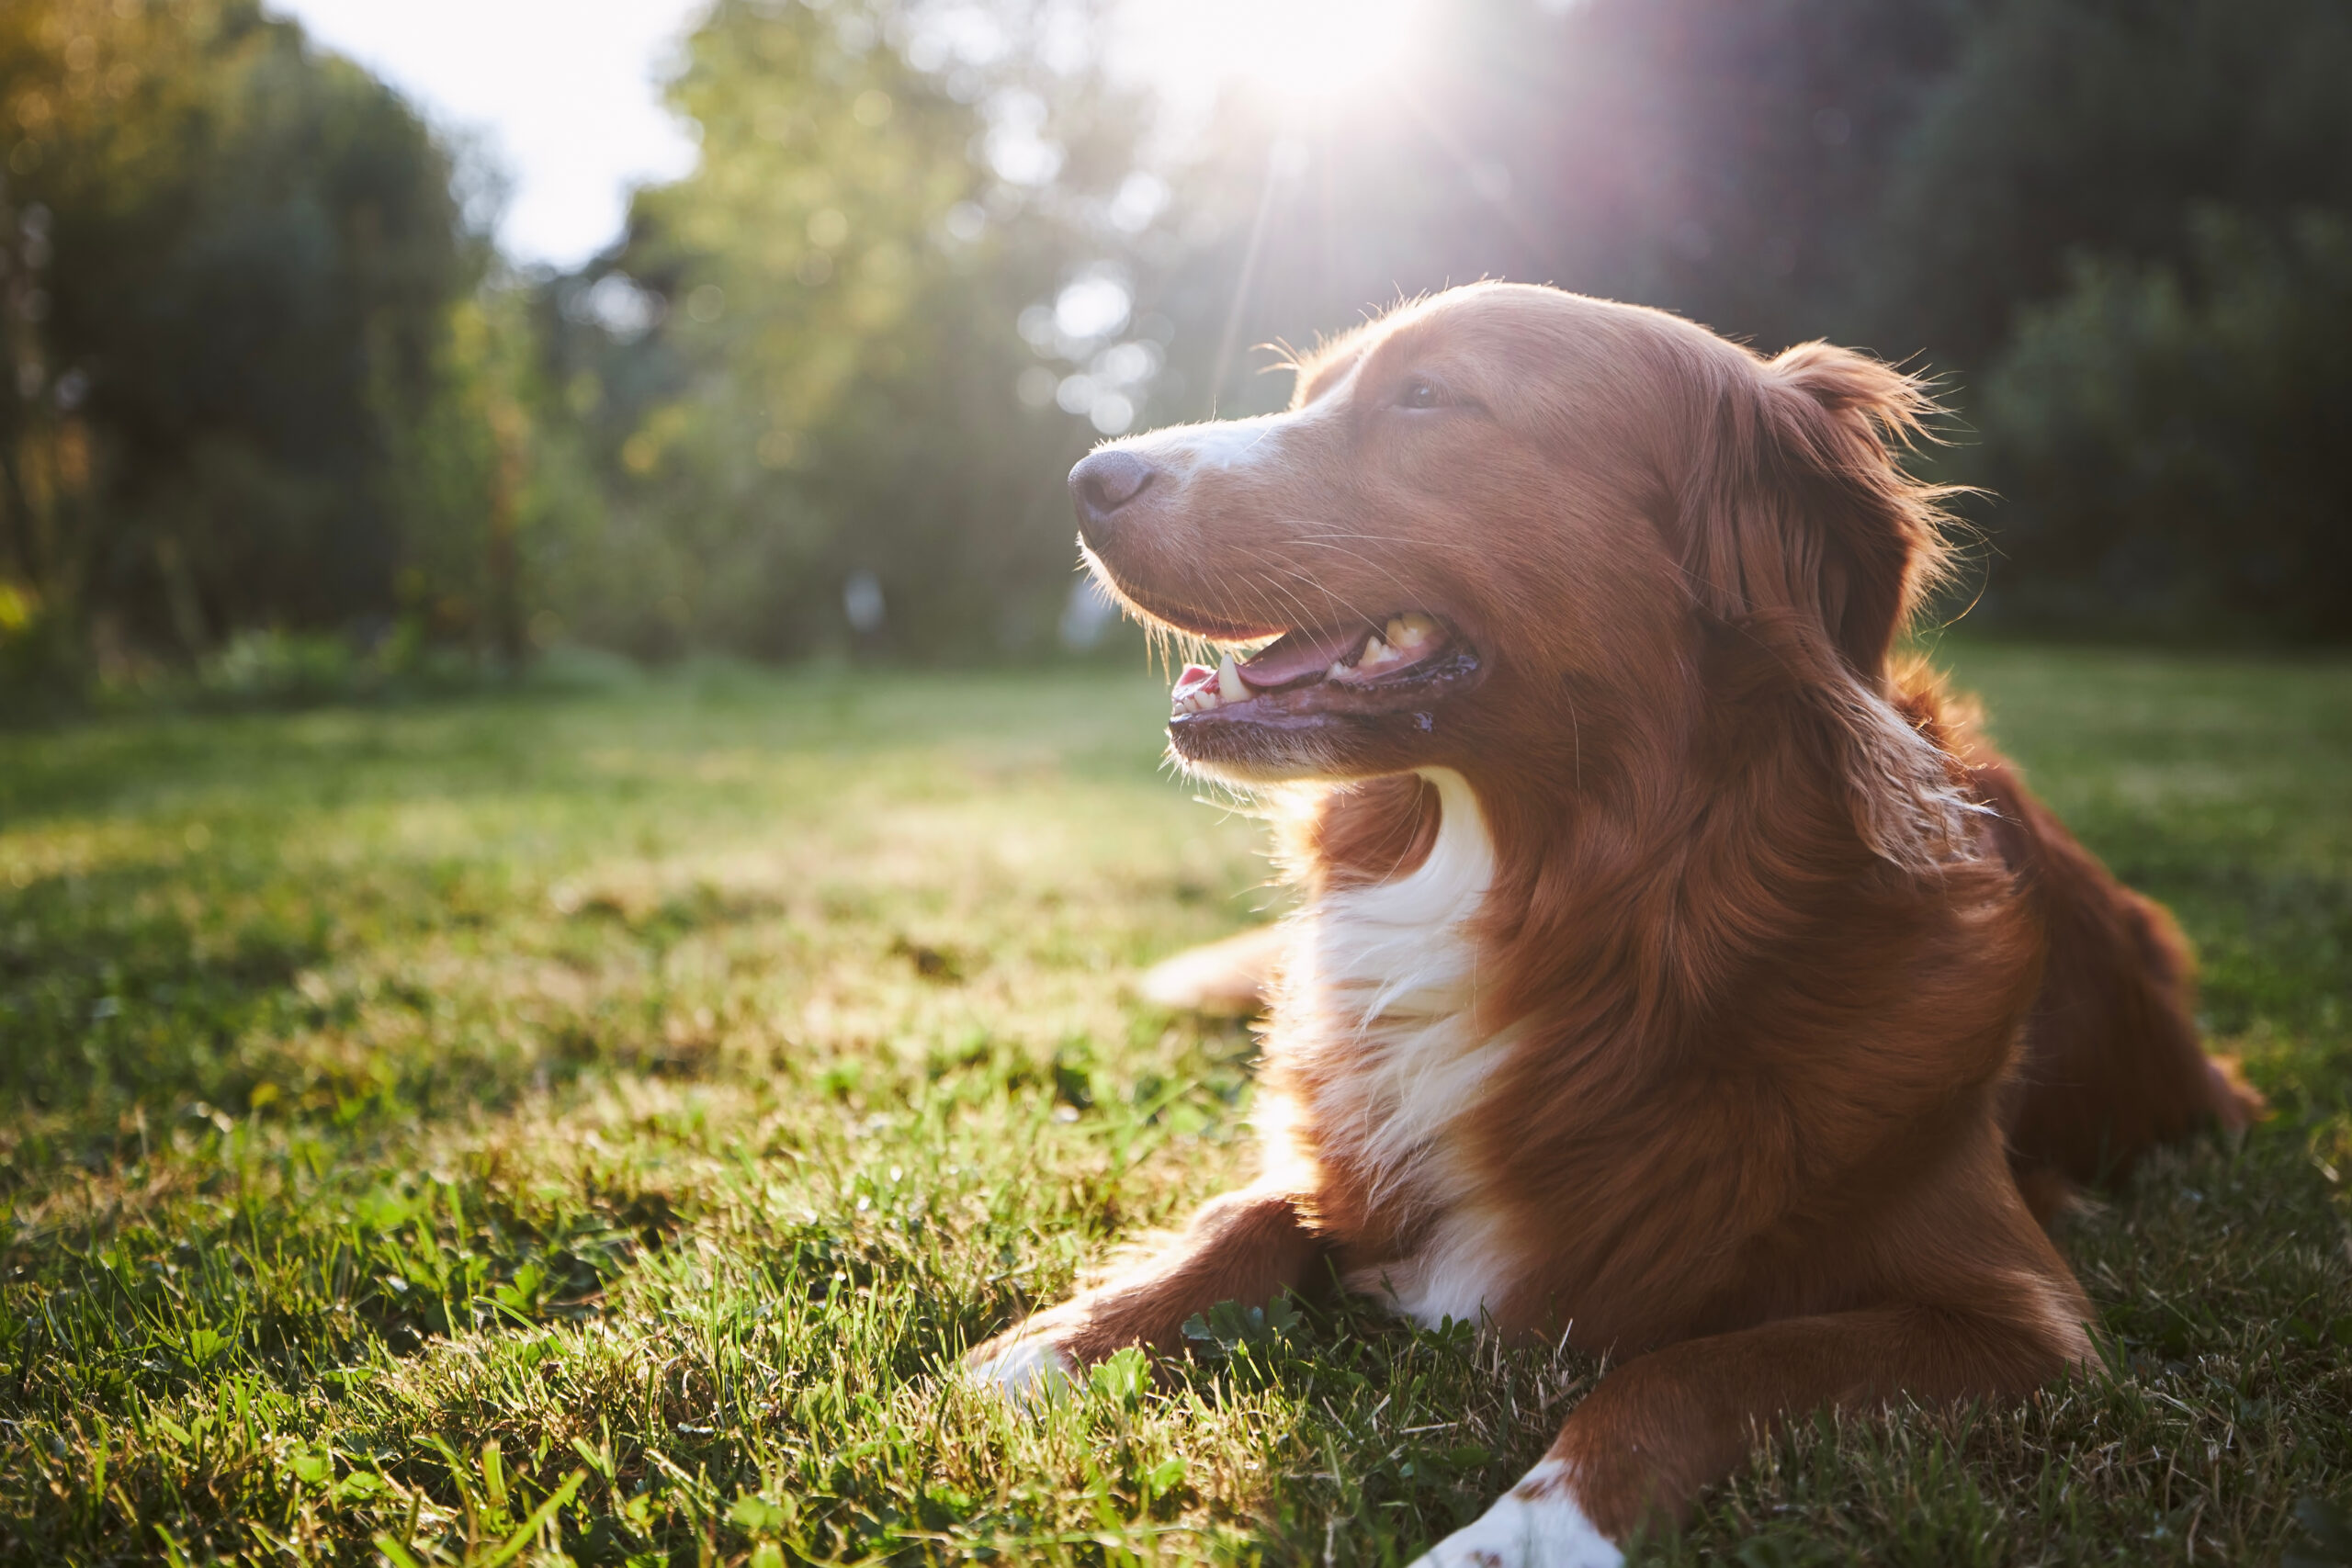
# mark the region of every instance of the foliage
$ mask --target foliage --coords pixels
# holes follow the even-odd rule
[[[297,28],[268,20],[253,0],[175,0],[172,5],[26,0],[0,21],[0,112],[17,129],[0,205],[0,235],[9,239],[8,375],[0,388],[0,574],[35,595],[61,631],[122,651],[165,646],[193,656],[236,628],[280,622],[318,628],[389,612],[407,522],[387,487],[392,448],[434,402],[445,311],[479,272],[459,227],[447,160],[403,102],[350,63],[309,52]]]
[[[718,6],[694,37],[672,101],[698,129],[704,162],[686,180],[639,196],[628,242],[607,267],[561,286],[572,329],[557,340],[561,378],[604,464],[605,536],[640,564],[628,581],[591,582],[551,560],[540,573],[559,615],[650,652],[690,642],[772,656],[852,645],[933,659],[956,650],[1026,651],[1047,640],[1069,592],[1071,531],[1061,475],[1083,450],[1082,425],[1012,395],[1034,355],[1015,331],[1018,316],[1093,254],[1102,187],[1127,172],[1133,116],[1099,84],[1026,64],[1018,8],[1006,8],[1016,45],[991,69],[917,70],[898,49],[910,16],[903,7],[735,4]],[[982,156],[992,121],[1018,112],[1032,133],[1044,130],[1049,93],[1060,141],[1039,145],[1048,164],[1001,175]],[[843,612],[842,583],[862,571],[881,586],[882,620],[858,633]],[[585,541],[549,533],[551,551]],[[605,342],[616,311],[625,343]]]
[[[1258,344],[1306,344],[1399,297],[1485,275],[1547,281],[1675,309],[1768,349],[1825,334],[1936,370],[1982,446],[1940,466],[1995,485],[2009,503],[1979,513],[1996,562],[1980,614],[2078,628],[2333,640],[2352,626],[2352,581],[2318,474],[2331,430],[2296,398],[2324,399],[2346,344],[2321,234],[2346,220],[2352,24],[2336,0],[1463,0],[1419,32],[1396,78],[1327,102],[1238,87],[1183,135],[1102,65],[1110,0],[723,0],[698,20],[669,91],[702,151],[686,177],[638,194],[627,236],[575,274],[515,274],[487,251],[476,171],[386,88],[245,0],[22,0],[0,20],[0,684],[12,709],[49,703],[96,667],[141,690],[252,633],[340,637],[364,662],[392,635],[505,671],[567,642],[648,656],[846,653],[931,661],[1034,656],[1071,604],[1065,469],[1096,434],[1280,402]],[[2235,213],[2241,238],[2200,241],[2206,209]]]
[[[402,626],[389,641],[423,640],[489,653],[510,671],[527,655],[526,558],[536,536],[562,515],[566,432],[533,413],[547,394],[533,341],[526,299],[512,287],[492,287],[461,298],[449,307],[433,367],[433,393],[413,420],[393,423],[385,431],[384,495],[402,525],[401,568],[391,586]]]
[[[941,1378],[947,1359],[1248,1168],[1250,1038],[1138,1003],[1131,979],[1149,960],[1258,915],[1257,827],[1204,808],[1156,772],[1158,684],[1131,675],[768,674],[702,663],[649,681],[382,710],[130,717],[22,737],[0,755],[0,1556],[13,1562],[248,1559],[639,1562],[1397,1562],[1473,1513],[1532,1461],[1600,1369],[1583,1358],[1402,1328],[1370,1307],[1294,1303],[1202,1314],[1191,1360],[1158,1381],[1133,1357],[1032,1415]],[[2064,1230],[2126,1375],[1952,1414],[1910,1410],[1804,1427],[1770,1445],[1645,1562],[2157,1563],[2322,1556],[2352,1492],[2352,1039],[2344,1010],[2352,951],[2351,674],[2342,663],[2236,662],[1967,648],[1955,660],[2052,800],[2128,878],[2173,902],[2204,953],[2206,1023],[2280,1107],[2242,1146],[2189,1148]]]
[[[2352,216],[2309,212],[2275,230],[2211,209],[2200,216],[2188,265],[2080,262],[2065,297],[2029,313],[1988,377],[1980,402],[1979,476],[2007,502],[1996,510],[2003,557],[1992,590],[2041,620],[2089,616],[2170,633],[2216,627],[2278,638],[2352,636],[2352,546],[2335,449],[2352,414]]]
[[[1976,6],[1957,59],[1925,99],[1898,162],[1868,274],[1858,277],[1878,341],[1899,353],[1924,346],[1942,367],[1975,372],[1992,364],[2021,310],[2066,292],[2078,256],[2183,264],[2196,250],[2191,209],[2223,205],[2267,225],[2313,207],[2352,214],[2352,172],[2340,152],[2352,142],[2352,103],[2341,87],[2352,66],[2352,14],[2331,0],[1996,0]]]

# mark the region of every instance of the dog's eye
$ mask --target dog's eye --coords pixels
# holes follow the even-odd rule
[[[1406,383],[1400,390],[1396,400],[1396,406],[1406,409],[1430,409],[1442,406],[1445,400],[1442,390],[1434,382],[1423,378],[1417,378]]]

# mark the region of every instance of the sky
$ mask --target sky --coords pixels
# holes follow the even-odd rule
[[[411,96],[438,126],[481,134],[514,185],[498,232],[503,249],[517,260],[569,266],[583,261],[618,236],[633,186],[677,177],[693,167],[695,145],[658,98],[660,65],[705,0],[273,0],[272,9],[299,19],[320,42],[354,59]]]
[[[696,149],[684,127],[661,105],[659,83],[674,48],[707,0],[270,0],[275,10],[300,20],[318,41],[354,59],[402,91],[439,127],[480,138],[513,186],[497,236],[513,259],[571,267],[587,259],[618,237],[633,186],[678,177],[692,169]],[[1420,0],[1126,0],[1111,59],[1149,78],[1177,105],[1201,105],[1227,75],[1254,74],[1292,93],[1349,90],[1408,44]]]

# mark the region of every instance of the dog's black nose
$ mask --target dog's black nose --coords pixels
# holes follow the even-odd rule
[[[1095,452],[1074,466],[1069,480],[1081,532],[1090,544],[1099,544],[1113,525],[1115,514],[1147,489],[1157,472],[1149,464],[1131,452],[1114,448]]]

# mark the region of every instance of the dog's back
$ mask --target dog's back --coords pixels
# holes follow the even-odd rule
[[[2193,967],[2186,942],[2167,910],[2119,883],[2023,784],[2012,763],[1986,755],[1971,766],[1981,797],[1996,812],[1992,829],[2003,853],[2039,905],[2046,933],[2043,979],[2002,1110],[2013,1171],[2029,1203],[2046,1223],[2074,1188],[2107,1184],[2125,1174],[2143,1155],[2211,1123],[2238,1130],[2264,1113],[2263,1098],[2239,1077],[2234,1061],[2203,1052],[2193,1018]]]

